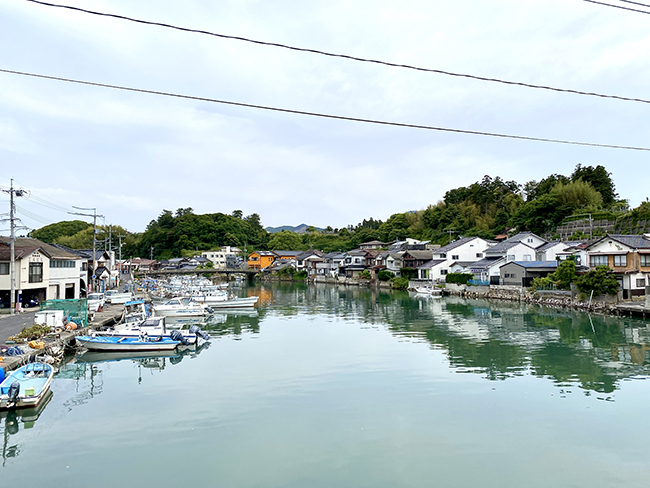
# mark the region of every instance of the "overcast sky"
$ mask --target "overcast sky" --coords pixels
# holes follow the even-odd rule
[[[18,201],[20,218],[30,229],[73,217],[65,213],[71,206],[96,207],[108,224],[118,224],[138,233],[164,210],[191,206],[196,213],[259,213],[263,226],[298,225],[344,227],[370,217],[385,220],[393,213],[423,209],[441,199],[447,190],[479,180],[486,174],[523,183],[555,173],[570,174],[577,164],[603,165],[611,172],[620,196],[636,206],[648,196],[649,152],[562,145],[348,122],[107,89],[0,73],[0,186],[7,187],[11,176],[32,195]],[[605,144],[650,147],[649,124],[650,104],[589,97],[499,84],[358,62],[139,24],[16,0],[0,0],[0,68],[252,104],[395,122]],[[218,33],[434,69],[591,92],[650,99],[650,16],[576,0],[406,0],[400,1],[192,0],[65,0],[67,5]],[[0,213],[8,211],[8,196],[0,196]],[[606,0],[613,4],[644,9],[618,0]]]

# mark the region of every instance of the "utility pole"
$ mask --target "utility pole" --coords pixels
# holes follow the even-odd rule
[[[73,208],[80,210],[93,211],[93,213],[91,214],[75,212],[68,212],[69,214],[82,216],[93,217],[93,265],[92,286],[91,288],[93,292],[95,288],[94,280],[96,279],[96,241],[96,223],[97,217],[104,218],[104,216],[96,213],[96,208],[84,208],[73,206]]]
[[[119,241],[119,246],[118,250],[119,254],[119,259],[121,263],[122,260],[122,238],[127,236],[118,234],[117,236]]]
[[[2,189],[2,191],[9,194],[10,198],[10,279],[10,312],[13,316],[15,312],[16,303],[15,298],[15,238],[15,210],[14,197],[21,197],[25,195],[26,191],[22,189],[14,189],[13,184],[13,179],[12,177],[9,190]]]

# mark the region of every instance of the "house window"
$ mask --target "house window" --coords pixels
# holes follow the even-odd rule
[[[590,265],[591,267],[595,267],[601,265],[609,266],[608,265],[608,256],[604,255],[594,255],[590,256]]]
[[[524,255],[523,257],[523,261],[532,261],[531,255]]]
[[[446,253],[442,253],[439,255],[441,259],[446,259],[447,256]]]
[[[627,256],[625,255],[615,255],[614,258],[614,266],[617,267],[623,267],[627,266]]]
[[[527,241],[527,243],[533,243],[533,239],[532,238],[528,238]]]
[[[50,263],[50,268],[75,268],[75,261],[71,260],[51,260]]]
[[[510,261],[514,261],[515,259],[515,255],[508,255],[507,258],[508,263]]]
[[[360,263],[360,258],[355,258],[354,263],[355,261],[355,265],[356,264]]]
[[[459,259],[459,255],[452,255],[452,259],[454,260],[458,260]]]
[[[646,286],[646,282],[645,278],[640,278],[636,279],[636,287],[638,288],[642,288]]]
[[[482,258],[483,256],[483,254],[481,253],[476,253],[476,258]]]
[[[10,263],[0,263],[0,275],[9,275],[10,271]]]
[[[650,266],[650,254],[641,254],[640,257],[640,265],[646,267],[646,266]]]
[[[447,274],[447,270],[443,269],[441,271],[440,269],[440,273],[441,275],[445,275]]]
[[[29,283],[39,283],[43,281],[43,263],[29,263]]]

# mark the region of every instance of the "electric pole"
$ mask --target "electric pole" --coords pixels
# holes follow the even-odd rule
[[[14,189],[13,184],[13,179],[12,177],[9,190],[2,189],[3,193],[8,193],[10,197],[10,218],[9,216],[10,224],[10,312],[12,316],[15,312],[16,303],[15,296],[15,229],[16,228],[15,223],[16,220],[15,215],[15,210],[14,197],[21,197],[25,195],[26,191],[22,189]]]
[[[94,212],[91,214],[75,212],[68,212],[69,214],[82,216],[93,217],[93,256],[92,285],[91,290],[94,291],[95,287],[94,281],[96,278],[96,234],[97,232],[96,227],[96,223],[97,217],[104,218],[104,216],[96,213],[96,208],[85,208],[77,207],[73,206],[74,209],[92,211]]]

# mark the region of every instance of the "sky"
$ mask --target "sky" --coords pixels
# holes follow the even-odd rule
[[[11,181],[30,192],[17,200],[18,216],[27,229],[75,218],[72,206],[97,209],[100,224],[118,225],[139,233],[164,210],[192,207],[195,213],[258,213],[264,226],[300,225],[343,227],[370,218],[385,220],[395,213],[422,209],[441,200],[447,190],[468,185],[488,175],[522,183],[556,173],[570,175],[577,164],[607,167],[619,193],[634,208],[648,197],[648,152],[547,143],[344,121],[67,83],[0,72],[0,188],[7,189]],[[295,110],[411,124],[603,144],[650,147],[648,119],[650,104],[541,90],[354,61],[136,23],[17,0],[0,0],[0,68],[72,79]],[[421,0],[335,0],[306,2],[295,0],[137,0],[60,0],[66,5],[222,34],[450,72],[650,100],[650,15],[576,0]],[[606,2],[650,12],[650,8],[616,0]],[[9,194],[1,193],[0,213],[9,212]],[[9,225],[3,222],[0,231],[6,235]]]

